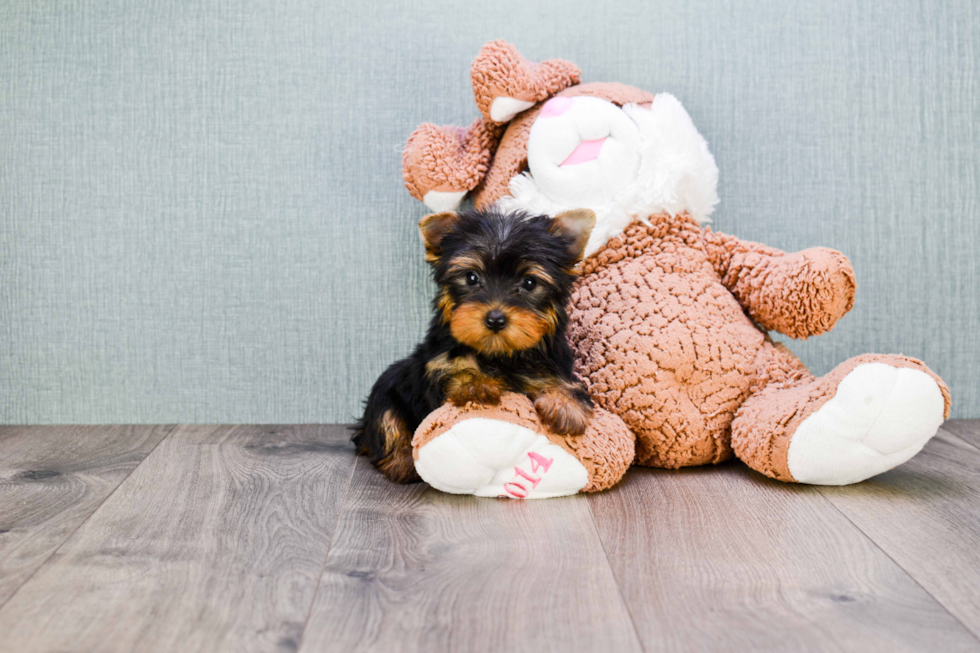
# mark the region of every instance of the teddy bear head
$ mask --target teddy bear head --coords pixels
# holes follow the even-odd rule
[[[706,222],[717,202],[717,168],[708,147],[679,101],[667,93],[655,94],[614,82],[580,84],[580,71],[575,65],[557,58],[537,64],[526,61],[511,44],[497,40],[485,45],[471,66],[471,81],[480,116],[468,128],[423,124],[410,136],[403,154],[403,174],[408,191],[434,211],[454,210],[468,195],[477,209],[496,204],[499,209],[553,215],[575,208],[589,208],[596,212],[596,225],[585,253],[590,255],[635,220],[644,220],[655,214],[685,214]]]

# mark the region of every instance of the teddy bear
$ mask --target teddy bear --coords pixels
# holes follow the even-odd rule
[[[471,80],[479,117],[467,128],[423,124],[410,136],[402,156],[407,190],[434,211],[452,211],[467,197],[476,206],[551,215],[581,207],[597,215],[569,308],[569,339],[576,356],[576,370],[598,408],[588,429],[582,436],[557,436],[542,426],[526,396],[507,394],[499,406],[442,406],[421,424],[412,440],[416,470],[432,486],[445,492],[516,498],[539,498],[602,490],[614,485],[632,464],[671,469],[717,463],[736,457],[752,469],[779,481],[824,485],[854,484],[904,463],[921,450],[949,414],[950,395],[945,383],[921,361],[901,355],[865,354],[843,362],[825,376],[815,377],[770,331],[801,340],[827,332],[854,306],[855,275],[845,255],[819,246],[792,254],[712,230],[707,224],[717,202],[718,169],[706,143],[681,103],[668,93],[655,94],[617,83],[581,83],[579,68],[564,60],[529,63],[509,42],[487,42],[471,66]]]

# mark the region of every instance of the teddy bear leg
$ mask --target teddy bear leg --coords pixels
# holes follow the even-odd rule
[[[898,355],[863,355],[848,360],[823,377],[813,378],[796,358],[783,347],[766,343],[759,385],[738,411],[732,425],[733,447],[737,456],[757,471],[779,480],[821,485],[844,485],[859,482],[900,465],[915,455],[936,432],[949,411],[949,392],[942,380],[918,360]]]
[[[604,411],[597,411],[584,434],[577,436],[560,436],[550,433],[542,426],[530,401],[526,396],[507,393],[502,397],[500,405],[491,407],[445,405],[433,412],[417,429],[413,442],[416,470],[425,482],[444,492],[489,497],[528,499],[556,497],[605,489],[616,483],[625,473],[633,458],[635,440],[621,420]]]

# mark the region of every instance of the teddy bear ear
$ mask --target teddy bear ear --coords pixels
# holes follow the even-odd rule
[[[495,40],[484,45],[471,67],[471,81],[477,106],[484,118],[496,123],[506,123],[519,113],[565,89],[580,82],[581,73],[578,67],[571,63],[560,59],[551,59],[537,64],[526,61],[512,44],[502,40]]]
[[[452,126],[438,126],[431,123],[426,123],[417,128],[408,139],[403,154],[403,177],[407,188],[414,198],[421,200],[433,211],[451,211],[457,208],[465,194],[477,186],[486,174],[492,157],[502,133],[501,127],[481,118],[476,120],[467,128]]]

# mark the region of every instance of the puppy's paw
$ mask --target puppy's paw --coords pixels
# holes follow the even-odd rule
[[[592,410],[589,406],[584,405],[562,391],[551,391],[539,395],[534,401],[534,406],[539,417],[545,425],[553,432],[560,435],[580,435],[584,433],[592,416]]]
[[[496,405],[500,403],[502,388],[499,382],[490,377],[480,377],[463,380],[450,384],[447,394],[450,401],[457,406],[464,406],[468,403],[473,403],[485,405]]]

